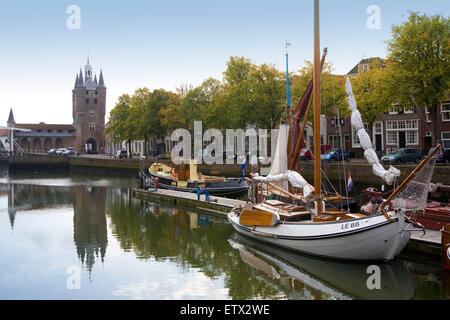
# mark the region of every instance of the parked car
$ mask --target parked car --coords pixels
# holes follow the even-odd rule
[[[321,154],[325,154],[327,152],[332,149],[331,145],[327,144],[322,144],[321,147]],[[312,154],[314,154],[314,145],[310,145],[309,148]]]
[[[59,148],[55,151],[55,155],[61,155],[66,151],[69,149],[63,148]]]
[[[326,161],[340,161],[344,160],[349,162],[351,158],[351,156],[349,152],[343,149],[339,148],[329,150],[327,153],[321,155],[320,159]]]
[[[57,149],[50,149],[48,152],[49,155],[54,155]]]
[[[450,148],[447,148],[443,147],[437,152],[438,158],[436,162],[440,163],[444,163],[446,164],[450,163]],[[432,152],[434,148],[429,149],[429,153],[431,153]]]
[[[63,153],[64,156],[70,156],[77,155],[75,151],[76,150],[70,149],[69,149],[64,152]]]
[[[388,164],[413,162],[418,163],[419,163],[422,158],[422,156],[421,152],[417,149],[402,148],[395,150],[393,153],[386,155],[381,158],[382,163]]]
[[[127,152],[127,150],[118,150],[116,153],[115,157],[122,158],[126,158],[128,157]]]
[[[313,158],[313,154],[310,148],[306,147],[300,150],[300,155],[299,153],[300,160],[311,160]]]

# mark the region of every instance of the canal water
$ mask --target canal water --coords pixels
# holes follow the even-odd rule
[[[374,267],[366,264],[350,264],[320,260],[266,246],[237,235],[224,217],[135,199],[131,197],[130,188],[134,187],[134,181],[130,179],[65,173],[25,172],[10,173],[4,168],[0,168],[0,299],[169,299],[173,300],[228,299],[440,299],[448,297],[439,259],[407,253],[390,264],[380,264]]]

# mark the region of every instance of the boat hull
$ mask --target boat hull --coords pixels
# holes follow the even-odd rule
[[[151,178],[159,178],[159,188],[187,192],[192,192],[196,191],[198,187],[203,189],[207,188],[210,195],[223,196],[237,196],[242,194],[248,191],[249,186],[245,180],[237,179],[230,180],[224,181],[202,182],[187,182],[185,186],[179,186],[179,183],[173,179],[163,177],[150,173]]]
[[[401,218],[393,219],[390,223],[382,215],[340,222],[322,223],[283,223],[273,227],[257,227],[245,226],[239,223],[239,217],[231,211],[227,217],[237,232],[246,236],[291,250],[316,256],[340,260],[357,261],[364,261],[381,260],[390,261],[403,250],[410,238],[410,231],[404,231],[408,224]]]

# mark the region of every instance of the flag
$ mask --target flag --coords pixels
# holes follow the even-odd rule
[[[245,178],[245,173],[244,169],[246,166],[246,155],[244,155],[244,159],[242,164],[241,167],[241,174],[243,181]]]
[[[347,191],[350,192],[353,186],[353,183],[350,173],[348,173],[348,178],[347,187]]]

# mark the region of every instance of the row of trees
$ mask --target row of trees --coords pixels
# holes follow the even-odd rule
[[[210,128],[227,129],[244,128],[249,125],[266,129],[275,128],[283,116],[286,104],[286,74],[269,64],[257,65],[245,57],[230,57],[222,80],[210,78],[197,87],[183,85],[174,92],[161,89],[151,91],[146,88],[137,89],[132,96],[126,94],[119,97],[116,107],[111,111],[107,131],[113,141],[136,140],[141,139],[145,141],[153,137],[162,137],[177,128],[193,129],[194,120],[202,120],[204,129]],[[374,59],[370,62],[370,67],[352,80],[355,97],[364,122],[372,123],[378,115],[396,106],[417,106],[428,108],[436,120],[438,104],[447,97],[450,79],[449,47],[449,19],[439,15],[431,16],[411,12],[408,20],[400,25],[392,27],[392,39],[387,42],[388,52],[388,60]],[[344,76],[332,75],[332,63],[325,63],[322,73],[321,86],[322,113],[326,115],[335,115],[339,111],[341,116],[349,114],[345,98]],[[313,66],[311,62],[306,62],[306,66],[300,70],[290,74],[292,106],[296,106],[312,77]],[[434,124],[432,130],[436,137]]]

